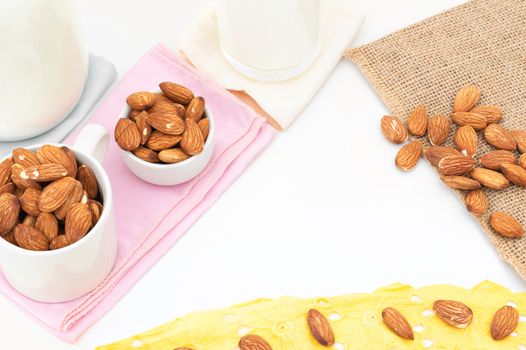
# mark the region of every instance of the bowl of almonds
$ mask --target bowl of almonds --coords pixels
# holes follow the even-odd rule
[[[115,262],[117,251],[117,241],[113,215],[111,184],[101,164],[108,142],[108,131],[100,125],[90,124],[83,129],[74,146],[67,146],[59,144],[43,144],[14,149],[12,154],[0,161],[0,267],[4,276],[13,288],[29,298],[43,302],[63,302],[77,298],[93,290],[110,272]]]
[[[208,163],[213,153],[213,141],[215,132],[213,114],[207,106],[203,97],[197,96],[189,89],[179,84],[168,82],[159,83],[160,90],[154,91],[141,91],[133,93],[127,97],[126,104],[120,115],[115,128],[114,137],[117,144],[122,150],[122,158],[129,169],[137,176],[147,182],[158,185],[176,185],[187,181],[198,175]]]

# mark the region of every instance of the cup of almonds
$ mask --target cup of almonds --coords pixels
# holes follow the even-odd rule
[[[213,141],[215,132],[213,114],[207,106],[203,97],[197,96],[189,89],[179,84],[168,82],[159,83],[160,91],[141,91],[133,93],[127,97],[125,106],[120,115],[115,128],[114,137],[117,144],[122,150],[122,158],[129,169],[137,176],[147,182],[158,185],[176,185],[187,181],[198,175],[208,163],[213,153]]]
[[[77,298],[93,290],[110,272],[116,259],[117,243],[112,204],[112,192],[110,182],[101,164],[106,152],[109,137],[106,129],[100,125],[92,124],[85,127],[72,147],[56,144],[45,144],[16,149],[0,162],[0,267],[3,274],[12,287],[29,298],[43,302],[63,302]]]

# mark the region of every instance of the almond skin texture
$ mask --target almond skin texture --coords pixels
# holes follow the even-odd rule
[[[477,106],[472,109],[471,108],[471,112],[479,114],[485,117],[486,120],[488,125],[490,124],[497,123],[502,119],[502,111],[500,107],[496,106]]]
[[[99,189],[97,179],[94,173],[91,168],[86,165],[82,165],[78,168],[77,179],[82,185],[82,186],[87,193],[89,199],[95,199],[99,193]]]
[[[494,212],[491,216],[490,220],[490,224],[493,229],[498,233],[503,236],[509,238],[521,238],[524,234],[524,230],[522,225],[513,217],[503,212]]]
[[[446,323],[454,327],[462,329],[467,327],[471,322],[473,317],[473,313],[471,309],[466,305],[462,303],[457,301],[447,300],[436,300],[433,305],[433,309],[438,317]]]
[[[480,189],[481,187],[480,183],[477,181],[464,176],[441,176],[441,180],[449,187],[453,189],[464,190],[473,190]]]
[[[518,186],[525,187],[526,187],[526,169],[525,169],[518,165],[514,164],[504,164],[501,166],[501,170],[503,174],[509,181]]]
[[[475,168],[470,172],[470,176],[477,181],[482,185],[490,189],[497,190],[501,190],[508,187],[510,183],[503,175],[495,171],[483,168]]]
[[[456,175],[456,176],[463,175],[469,172],[476,167],[476,161],[469,157],[463,156],[449,156],[440,160],[438,165],[438,169],[441,175],[445,176],[449,176]]]
[[[517,143],[512,133],[508,130],[500,125],[496,124],[490,124],[484,131],[484,137],[487,142],[491,145],[498,149],[504,150],[508,150],[512,151],[517,148]]]
[[[135,122],[137,117],[142,111],[132,110],[134,109],[130,110],[130,112],[129,112],[127,117],[131,120]]]
[[[514,154],[510,151],[502,150],[497,150],[484,154],[480,159],[480,163],[482,167],[493,170],[500,170],[503,164],[515,164],[516,159]]]
[[[205,107],[205,101],[203,97],[195,97],[189,104],[186,109],[185,116],[185,118],[189,118],[194,120],[196,122],[200,121],[204,113]]]
[[[84,194],[84,190],[81,183],[79,181],[75,181],[73,188],[70,194],[66,200],[58,209],[54,211],[54,215],[60,220],[64,220],[65,217],[72,205],[81,202],[82,198]]]
[[[464,125],[466,126],[459,127],[456,132],[454,138],[454,142],[458,150],[465,156],[474,157],[477,151],[478,137],[476,132],[470,125]]]
[[[91,211],[92,215],[92,226],[95,226],[99,220],[103,210],[103,206],[100,202],[93,200],[88,200],[87,204]]]
[[[397,310],[391,307],[387,307],[382,312],[382,318],[385,325],[394,333],[398,336],[405,339],[410,340],[414,340],[414,334],[412,329],[409,323],[403,315]]]
[[[522,168],[526,169],[526,154],[522,154],[519,159],[519,164]]]
[[[59,226],[57,218],[53,214],[49,213],[41,213],[37,218],[35,224],[35,228],[44,234],[49,242],[53,241],[58,235]]]
[[[200,129],[204,139],[206,141],[208,137],[209,131],[209,119],[207,118],[203,118],[198,122],[198,126]]]
[[[424,152],[425,158],[433,165],[437,167],[440,160],[448,156],[462,156],[462,154],[457,150],[451,147],[443,146],[431,146],[426,148]]]
[[[137,92],[132,94],[127,97],[126,101],[130,108],[134,110],[141,111],[151,107],[154,103],[155,99],[155,95],[150,92],[143,91],[141,92]]]
[[[18,224],[15,229],[14,234],[17,245],[22,248],[29,250],[38,251],[45,251],[49,249],[49,242],[43,233],[32,227],[22,224]]]
[[[9,193],[14,194],[16,187],[12,182],[10,182],[0,186],[0,195],[5,193]]]
[[[22,179],[21,174],[24,170],[20,164],[15,164],[12,166],[11,173],[11,178],[12,182],[16,185],[16,187],[23,191],[27,188],[33,188],[40,189],[41,187],[36,181],[27,179]]]
[[[36,217],[28,215],[24,218],[24,219],[22,223],[29,226],[34,227],[35,227],[36,221]]]
[[[16,148],[13,152],[13,161],[18,164],[20,164],[23,168],[27,168],[33,166],[39,165],[40,163],[35,153],[31,151],[24,148]]]
[[[472,127],[476,130],[481,130],[486,128],[487,124],[486,118],[479,114],[471,112],[456,112],[451,114],[451,118],[456,125],[463,126],[468,125]]]
[[[65,235],[63,234],[61,235],[59,235],[52,240],[49,246],[50,251],[51,250],[54,250],[66,247],[67,246],[70,244]]]
[[[526,153],[526,131],[522,130],[511,130],[511,132],[517,144],[517,147],[520,153]]]
[[[174,114],[179,116],[180,117],[184,117],[184,116],[186,112],[185,108],[181,104],[175,103],[168,99],[166,100],[168,101],[163,100],[159,101],[156,101],[153,106],[147,111],[150,113],[161,113]]]
[[[159,159],[156,152],[148,148],[142,146],[131,152],[135,155],[135,156],[147,162],[152,163],[159,163]]]
[[[466,112],[471,110],[476,104],[479,101],[481,93],[478,87],[474,85],[470,84],[463,87],[458,91],[455,97],[454,102],[454,112]]]
[[[396,157],[395,162],[396,166],[400,169],[404,171],[408,171],[415,167],[422,155],[422,143],[419,141],[413,141],[401,148]]]
[[[162,82],[159,86],[164,95],[174,102],[182,104],[187,105],[191,102],[194,97],[192,91],[185,87],[181,85],[175,83],[167,82]]]
[[[66,215],[65,224],[65,233],[67,240],[71,243],[75,243],[87,234],[91,227],[92,223],[92,216],[91,211],[87,204],[82,203],[78,203],[73,205]]]
[[[449,135],[451,127],[450,123],[447,117],[442,115],[437,115],[430,118],[428,122],[428,136],[430,143],[434,146],[439,146],[445,143]]]
[[[483,190],[479,189],[480,190],[475,190],[471,191],[466,195],[465,202],[466,207],[468,211],[475,215],[479,216],[484,214],[487,210],[489,203],[487,196]]]
[[[320,311],[313,309],[309,309],[307,317],[307,322],[312,335],[321,345],[326,346],[331,346],[334,344],[335,340],[334,334],[329,322],[324,315],[319,312]]]
[[[154,151],[160,151],[171,148],[178,144],[181,140],[183,136],[177,135],[171,135],[163,133],[159,131],[154,131],[146,144],[146,147]]]
[[[11,176],[12,171],[12,167],[14,163],[12,159],[11,158],[7,158],[0,163],[0,185],[4,185],[4,184],[8,183]]]
[[[64,177],[68,175],[68,171],[63,165],[56,163],[49,163],[29,167],[23,170],[20,174],[20,178],[27,180],[27,179],[36,181],[37,182],[47,182],[56,180]]]
[[[68,171],[68,175],[72,177],[76,177],[76,174],[78,166],[75,153],[72,150],[65,146],[62,146],[61,149],[65,152],[68,157],[70,161],[68,164],[63,164],[66,168]]]
[[[255,335],[247,335],[243,337],[242,337],[239,342],[239,346],[240,350],[272,350],[272,348],[268,342],[263,338],[261,336]],[[186,348],[181,348],[184,349]]]
[[[417,136],[422,136],[426,134],[428,123],[428,115],[425,106],[419,105],[413,110],[408,118],[407,123],[408,130],[412,135]]]
[[[20,205],[19,201],[15,195],[8,193],[0,195],[0,235],[4,235],[11,231],[15,226],[17,224],[20,211]]]
[[[52,212],[59,208],[67,199],[70,195],[75,185],[76,180],[70,177],[65,177],[55,181],[46,186],[42,192],[39,203],[39,207],[40,211],[45,212]]]
[[[148,113],[144,111],[137,116],[137,117],[135,121],[136,124],[138,129],[141,136],[141,140],[140,144],[143,145],[147,142],[152,133],[152,129],[147,120],[148,118]]]
[[[495,340],[502,340],[508,337],[516,328],[518,324],[519,320],[519,314],[516,309],[510,306],[506,305],[498,310],[495,314],[492,321],[490,329],[492,338]]]
[[[41,164],[52,163],[56,163],[60,164],[64,166],[68,172],[68,176],[74,177],[76,172],[77,167],[75,158],[70,156],[67,151],[68,149],[55,146],[51,145],[43,145],[37,152],[37,157]]]
[[[172,148],[174,149],[169,149],[159,152],[158,156],[161,161],[165,163],[177,163],[185,160],[189,158],[189,156],[180,149],[178,148]]]
[[[203,149],[204,143],[204,139],[200,129],[197,124],[195,120],[191,119],[185,119],[185,129],[180,142],[180,147],[186,154],[191,155],[197,155],[201,153]]]
[[[391,142],[396,144],[400,144],[404,142],[408,139],[408,134],[403,124],[400,119],[392,116],[384,116],[381,120],[381,126],[382,132],[387,140]]]
[[[28,215],[36,217],[40,214],[39,203],[41,195],[41,191],[37,189],[29,188],[24,191],[23,195],[19,199],[21,207]]]
[[[150,113],[148,116],[148,123],[154,128],[166,134],[173,135],[180,135],[184,132],[185,128],[185,123],[183,119],[177,115],[173,114],[159,113]]]
[[[141,136],[136,124],[132,120],[124,118],[120,118],[116,125],[114,135],[115,140],[121,149],[128,151],[131,151],[139,147],[141,140]]]

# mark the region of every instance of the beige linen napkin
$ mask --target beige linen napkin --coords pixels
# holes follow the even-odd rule
[[[295,119],[314,96],[340,59],[344,51],[349,45],[363,22],[364,14],[353,0],[325,0],[326,4],[323,22],[325,26],[323,46],[317,59],[309,69],[299,76],[284,82],[260,82],[246,77],[236,71],[226,60],[223,56],[219,46],[217,28],[215,8],[212,4],[184,31],[179,39],[182,51],[191,63],[201,71],[232,92],[265,116],[273,126],[280,130],[286,129]]]

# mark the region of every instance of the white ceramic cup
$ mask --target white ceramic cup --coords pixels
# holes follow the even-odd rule
[[[191,157],[181,162],[172,164],[154,163],[147,162],[137,157],[128,151],[121,150],[122,158],[127,166],[136,176],[149,183],[165,186],[175,185],[186,182],[195,177],[204,169],[209,162],[213,153],[215,132],[214,116],[208,106],[205,106],[205,113],[209,120],[209,133],[204,145],[203,150],[200,154]],[[126,105],[119,115],[119,118],[127,118],[130,111],[130,106]]]
[[[75,299],[88,293],[101,283],[110,272],[116,260],[117,248],[117,240],[114,219],[112,191],[109,179],[101,164],[105,156],[109,138],[107,130],[103,126],[95,124],[91,124],[84,127],[72,149],[76,155],[78,162],[90,167],[96,175],[103,200],[103,210],[100,218],[96,225],[82,239],[71,245],[61,249],[49,251],[31,251],[20,248],[0,238],[0,267],[3,274],[12,287],[22,294],[34,300],[42,302],[62,302]],[[34,145],[26,148],[35,151],[43,145]]]

